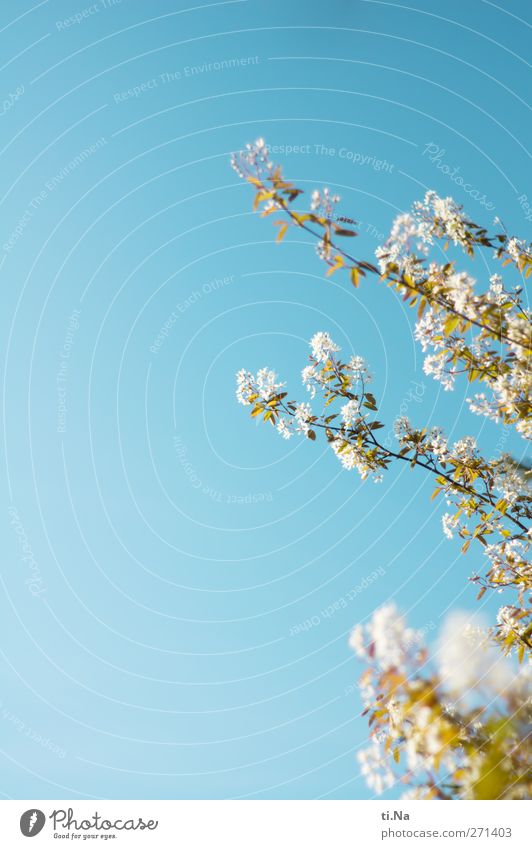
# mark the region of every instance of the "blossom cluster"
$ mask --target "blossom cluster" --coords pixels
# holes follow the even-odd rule
[[[430,664],[419,634],[409,629],[392,604],[378,611],[369,624],[354,629],[350,645],[370,665],[360,680],[373,743],[359,758],[362,772],[377,794],[392,786],[399,776],[409,787],[408,798],[525,798],[530,796],[530,737],[525,734],[531,719],[530,678],[525,659],[532,649],[532,568],[529,558],[532,506],[528,467],[507,454],[486,460],[470,435],[450,444],[440,427],[416,427],[403,415],[393,424],[397,447],[379,442],[376,398],[367,390],[372,375],[360,356],[343,362],[339,348],[324,331],[311,339],[311,355],[301,374],[309,402],[290,401],[275,374],[265,368],[255,376],[240,371],[238,399],[251,407],[251,415],[269,421],[285,439],[299,433],[314,441],[321,432],[344,468],[379,482],[391,463],[402,461],[432,474],[437,484],[433,494],[446,500],[442,528],[446,539],[460,538],[465,553],[472,543],[482,546],[485,558],[484,576],[473,573],[479,600],[487,590],[511,593],[490,630],[455,619],[445,629],[436,664]],[[384,282],[418,313],[413,333],[424,354],[423,370],[450,392],[461,377],[470,384],[469,411],[516,431],[527,440],[532,439],[532,321],[524,287],[532,272],[532,244],[507,233],[498,218],[494,223],[501,230],[492,234],[468,218],[460,204],[431,192],[394,220],[388,239],[376,250],[376,265],[353,254],[354,219],[337,214],[338,196],[327,189],[313,191],[308,209],[300,209],[302,190],[285,180],[280,167],[270,162],[263,139],[233,158],[233,167],[255,189],[254,209],[267,216],[277,212],[278,242],[295,226],[311,236],[329,275],[344,270],[356,288],[369,273]],[[472,276],[471,261],[483,250],[502,266],[478,281]],[[461,251],[468,256],[467,271],[458,265]]]
[[[428,247],[422,239],[418,223],[411,213],[403,213],[395,217],[389,236],[385,244],[377,248],[375,252],[381,272],[385,273],[388,267],[392,262],[401,271],[415,279],[422,275],[422,269],[421,258],[427,255]]]
[[[440,428],[415,429],[407,417],[402,416],[394,423],[394,431],[400,446],[400,452],[412,453],[435,473],[437,486],[435,493],[443,495],[448,507],[455,507],[455,513],[447,512],[442,516],[443,533],[450,540],[456,535],[464,540],[463,551],[468,550],[471,540],[478,539],[483,545],[488,561],[488,584],[495,588],[511,586],[518,590],[523,598],[525,593],[532,585],[531,565],[528,558],[529,540],[527,525],[531,517],[530,508],[532,493],[525,471],[507,453],[493,460],[483,459],[474,437],[466,436],[450,445]],[[515,532],[512,536],[504,519],[509,519]],[[480,582],[477,575],[473,580]],[[471,527],[471,520],[476,523]]]
[[[267,403],[277,394],[284,384],[276,382],[276,373],[266,367],[258,371],[256,376],[252,374],[244,369],[240,370],[237,375],[237,384],[236,395],[238,402],[244,405],[248,405],[257,399],[265,403]]]
[[[343,246],[343,239],[358,234],[344,225],[356,223],[350,218],[338,216],[335,210],[339,197],[326,188],[312,192],[309,212],[300,212],[291,206],[304,192],[283,179],[280,168],[271,162],[265,140],[259,139],[232,158],[232,164],[239,175],[250,182],[256,190],[255,209],[262,204],[263,216],[276,211],[286,216],[286,221],[275,221],[282,239],[290,226],[300,227],[315,237],[317,253],[329,266],[328,274],[346,268],[355,287],[367,272],[382,275],[419,313],[414,334],[425,351],[424,371],[442,384],[446,391],[453,389],[458,375],[465,374],[471,383],[483,383],[482,391],[473,392],[468,400],[471,411],[495,421],[513,425],[524,438],[532,439],[532,333],[531,312],[523,305],[521,286],[506,287],[501,274],[492,274],[482,292],[469,272],[458,269],[453,259],[443,263],[430,260],[430,251],[441,241],[445,251],[450,243],[462,249],[472,258],[479,249],[492,249],[496,260],[511,265],[527,279],[532,272],[532,245],[502,231],[492,235],[467,217],[462,207],[450,197],[443,198],[431,190],[407,212],[395,217],[388,240],[376,250],[378,267],[354,257]]]
[[[436,487],[433,496],[442,495],[448,508],[442,517],[442,530],[447,539],[458,537],[462,542],[462,551],[466,552],[473,541],[481,543],[486,559],[485,577],[474,574],[471,579],[480,586],[480,590],[511,588],[517,592],[522,606],[521,632],[525,633],[532,621],[532,607],[527,606],[526,596],[532,586],[532,568],[529,558],[530,538],[528,530],[532,516],[532,493],[526,470],[506,454],[490,461],[483,457],[473,436],[465,436],[450,444],[440,427],[416,428],[406,416],[397,417],[393,428],[397,443],[397,451],[379,442],[378,430],[384,426],[374,417],[378,410],[376,397],[367,390],[373,378],[364,359],[356,355],[343,362],[340,348],[326,331],[319,331],[311,338],[308,364],[302,370],[301,376],[310,401],[290,400],[275,372],[263,367],[255,375],[242,368],[237,375],[237,397],[240,403],[251,407],[251,416],[271,423],[284,440],[301,435],[313,441],[321,431],[344,469],[357,472],[364,481],[368,478],[380,484],[391,462],[402,461],[429,471],[435,477]],[[498,629],[497,634],[505,651],[532,648],[528,642],[512,638]],[[318,410],[317,397],[322,404]]]
[[[303,384],[314,401],[318,391],[323,395],[323,410],[316,414],[308,402],[286,400],[286,393],[280,391],[284,385],[270,369],[262,368],[256,376],[242,368],[237,375],[237,399],[241,403],[252,407],[251,416],[262,416],[264,421],[270,421],[285,440],[297,434],[316,439],[316,427],[325,432],[332,449],[345,469],[357,469],[363,479],[373,474],[375,482],[382,481],[382,471],[386,466],[386,453],[372,437],[372,432],[382,426],[377,422],[367,423],[368,412],[377,410],[374,396],[367,392],[367,386],[373,378],[364,359],[356,354],[344,363],[338,356],[340,349],[327,332],[319,331],[310,340],[309,364],[304,367],[301,374]],[[342,399],[340,412],[331,413],[326,409],[333,401]],[[340,416],[340,423],[333,426],[332,421]]]
[[[332,271],[344,265],[342,255],[335,253],[332,249],[334,237],[353,237],[358,234],[349,226],[356,223],[353,219],[337,215],[335,209],[340,200],[340,196],[328,188],[316,189],[312,192],[308,209],[300,212],[292,208],[292,203],[302,195],[303,191],[284,179],[280,167],[272,162],[264,139],[260,138],[231,156],[231,165],[239,177],[249,182],[256,190],[254,209],[260,208],[264,217],[276,212],[284,213],[288,220],[277,220],[273,223],[279,226],[278,241],[283,239],[289,226],[301,227],[317,238],[316,250],[320,258],[326,261]],[[367,270],[378,273],[378,269],[371,263],[353,260],[352,280],[357,286],[359,276],[364,276]]]
[[[424,372],[442,383],[445,390],[453,389],[457,375],[468,371],[471,380],[481,380],[488,390],[475,393],[467,399],[472,413],[484,416],[496,422],[515,423],[517,431],[528,440],[532,434],[532,418],[530,414],[532,374],[527,338],[530,333],[529,314],[524,318],[521,309],[513,311],[504,291],[497,295],[499,284],[492,284],[482,299],[474,295],[474,282],[467,274],[447,276],[447,300],[454,309],[466,317],[463,324],[458,323],[452,328],[443,311],[430,308],[426,309],[416,325],[414,335],[424,352],[428,352],[423,365]],[[481,301],[493,317],[494,309],[505,312],[504,323],[506,339],[501,340],[508,346],[505,355],[493,347],[493,333],[484,329],[466,340],[464,328],[482,314]]]
[[[246,144],[245,149],[238,154],[234,154],[231,158],[231,166],[240,178],[245,179],[251,174],[255,173],[258,174],[270,173],[274,167],[269,156],[268,148],[263,138],[258,138],[255,142]]]
[[[463,208],[450,197],[440,198],[435,191],[430,190],[426,192],[423,202],[418,201],[414,205],[414,210],[417,221],[419,236],[424,243],[432,244],[435,236],[439,238],[444,237],[453,241],[455,245],[467,246],[469,242],[469,232],[471,224],[465,217],[463,213]]]
[[[430,658],[420,632],[408,627],[394,604],[388,604],[375,611],[369,623],[353,628],[349,645],[367,666],[360,679],[361,696],[365,705],[364,714],[369,716],[371,745],[357,754],[360,770],[370,788],[378,795],[400,782],[409,786],[403,798],[435,799],[529,798],[531,789],[528,771],[531,745],[528,730],[532,714],[530,666],[517,667],[495,649],[489,632],[465,614],[452,614],[445,623],[434,658]],[[503,622],[513,617],[503,609],[500,615]]]
[[[310,209],[318,215],[330,219],[333,217],[335,207],[340,201],[340,196],[331,192],[326,186],[322,191],[316,189],[312,192]]]
[[[440,382],[445,390],[453,389],[457,375],[466,373],[471,381],[479,380],[485,384],[487,391],[475,393],[468,401],[472,412],[499,421],[515,424],[518,432],[528,440],[532,435],[532,371],[530,359],[532,347],[531,313],[521,303],[519,287],[506,289],[501,274],[491,274],[487,290],[479,294],[474,278],[465,271],[457,271],[454,262],[425,264],[424,260],[435,238],[447,238],[471,252],[473,244],[488,242],[485,232],[466,219],[461,208],[450,198],[441,199],[433,192],[428,192],[423,203],[414,204],[413,214],[401,214],[395,220],[388,240],[376,252],[382,274],[396,283],[399,290],[418,306],[419,315],[414,334],[425,352],[424,371]],[[526,243],[509,238],[505,243],[506,255],[519,267],[523,257],[530,256]]]

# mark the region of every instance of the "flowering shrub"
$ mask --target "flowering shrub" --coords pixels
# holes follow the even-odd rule
[[[472,258],[481,250],[491,250],[503,268],[510,265],[526,280],[532,272],[532,246],[503,232],[492,235],[466,217],[460,205],[431,191],[408,213],[396,217],[389,238],[376,252],[376,264],[356,258],[342,246],[357,235],[353,219],[335,213],[339,198],[327,189],[313,191],[308,212],[294,208],[303,191],[285,180],[279,167],[271,163],[264,140],[259,140],[231,159],[234,168],[255,190],[254,208],[266,216],[277,213],[278,241],[282,240],[291,226],[302,229],[317,239],[317,253],[328,267],[327,276],[344,268],[355,286],[368,274],[388,283],[418,313],[414,335],[426,354],[423,370],[451,391],[459,374],[483,388],[468,399],[470,411],[515,429],[527,441],[532,437],[531,315],[522,302],[522,286],[508,287],[497,273],[481,293],[469,273],[458,269],[453,259],[438,264],[429,255],[437,242],[446,252],[451,242]],[[254,375],[243,369],[237,375],[237,401],[251,408],[251,416],[269,422],[285,440],[300,435],[314,441],[321,433],[344,468],[380,484],[391,462],[405,462],[434,476],[434,497],[441,495],[448,506],[441,523],[446,538],[460,537],[464,554],[473,541],[481,546],[488,562],[483,575],[473,574],[481,596],[489,589],[513,591],[512,604],[506,604],[473,651],[491,657],[495,645],[522,664],[532,648],[532,568],[528,558],[530,544],[531,492],[528,482],[529,469],[506,454],[493,459],[483,457],[473,437],[466,436],[450,445],[440,427],[418,429],[403,415],[393,424],[397,445],[393,450],[379,440],[378,402],[368,388],[372,378],[364,359],[357,355],[344,362],[339,348],[326,332],[317,332],[310,342],[311,354],[301,374],[308,401],[289,399],[285,386],[268,367]],[[512,754],[511,743],[522,739],[516,688],[498,694],[497,705],[503,700],[508,719],[504,726],[488,712],[475,720],[477,707],[444,709],[442,699],[453,687],[442,678],[425,671],[425,654],[390,607],[376,613],[368,634],[356,629],[352,639],[357,652],[373,662],[364,686],[372,679],[379,705],[368,706],[377,736],[363,766],[367,774],[375,775],[373,787],[379,792],[393,780],[388,754],[400,759],[403,748],[408,756],[408,777],[417,775],[417,752],[431,774],[419,792],[425,797],[455,794],[483,798],[497,790],[497,795],[520,798],[524,792],[519,759],[526,748]],[[391,636],[377,640],[371,629],[379,629],[379,619],[388,617]],[[443,791],[438,775],[443,768],[451,775],[450,790]],[[471,731],[475,722],[482,723],[482,731]],[[518,679],[521,695],[524,675]]]
[[[492,275],[488,290],[483,293],[475,292],[475,281],[467,272],[457,270],[454,260],[439,264],[428,259],[430,248],[440,241],[446,249],[451,241],[473,258],[479,249],[491,249],[504,266],[511,264],[527,278],[532,272],[532,246],[503,232],[493,235],[466,218],[461,207],[450,198],[441,199],[432,191],[427,192],[423,202],[414,203],[413,212],[397,216],[387,242],[376,251],[378,265],[354,258],[341,246],[345,238],[356,237],[356,231],[344,225],[356,225],[354,219],[336,216],[335,207],[340,198],[326,190],[313,192],[309,212],[297,212],[292,205],[304,192],[283,178],[280,168],[270,161],[265,143],[260,139],[232,159],[233,168],[255,188],[254,209],[262,208],[262,216],[280,212],[285,216],[274,223],[279,227],[278,240],[283,239],[289,227],[301,228],[317,238],[317,253],[329,266],[328,275],[343,268],[348,270],[353,284],[358,287],[361,277],[373,272],[396,289],[410,306],[417,307],[418,321],[415,334],[425,351],[431,351],[425,359],[424,370],[450,391],[458,374],[466,374],[469,381],[482,383],[491,396],[483,392],[474,394],[469,401],[472,412],[512,425],[526,438],[532,437],[531,369],[532,343],[530,313],[522,304],[522,288],[506,289],[501,275]],[[469,340],[465,335],[474,330]]]

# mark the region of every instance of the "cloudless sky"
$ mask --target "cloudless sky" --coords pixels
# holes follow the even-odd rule
[[[288,176],[307,190],[327,184],[342,196],[341,210],[359,221],[358,253],[370,259],[394,218],[430,187],[463,203],[474,220],[487,225],[499,214],[511,232],[527,237],[530,225],[521,195],[530,196],[530,9],[526,0],[425,2],[232,0],[218,3],[57,0],[3,5],[0,11],[1,73],[1,331],[4,412],[1,527],[4,551],[0,603],[0,793],[7,798],[370,798],[355,758],[368,737],[355,684],[361,669],[347,646],[349,630],[390,599],[433,641],[449,608],[476,609],[475,589],[466,579],[483,564],[441,536],[442,503],[429,501],[433,482],[406,467],[392,468],[379,487],[343,470],[323,442],[282,441],[269,426],[256,427],[233,396],[236,370],[275,367],[296,398],[307,399],[299,378],[313,333],[324,329],[349,353],[366,356],[375,376],[374,389],[387,428],[403,412],[417,425],[442,424],[454,438],[473,432],[486,452],[523,447],[467,411],[465,384],[448,394],[422,372],[422,354],[412,338],[413,317],[390,291],[370,280],[355,291],[340,274],[328,281],[311,244],[295,232],[278,247],[271,225],[251,213],[252,194],[229,167],[229,154],[260,135],[283,151],[276,156]],[[474,267],[481,282],[497,269],[489,254]],[[448,177],[456,168],[470,188],[468,194]],[[358,594],[352,591],[377,569],[379,577]]]

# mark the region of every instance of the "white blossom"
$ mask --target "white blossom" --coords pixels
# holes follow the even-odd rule
[[[430,346],[435,349],[439,349],[443,347],[443,322],[440,316],[436,316],[430,308],[416,324],[414,335],[416,341],[420,342],[422,349],[425,352]]]
[[[401,796],[401,799],[409,801],[416,800],[421,800],[426,799],[428,795],[430,795],[431,788],[427,785],[417,785],[406,790]]]
[[[426,192],[423,202],[415,202],[414,207],[414,214],[418,224],[418,232],[423,242],[432,244],[434,234],[439,230],[456,244],[467,245],[467,225],[460,206],[450,197],[440,198],[434,190]]]
[[[363,357],[356,355],[349,360],[348,367],[352,373],[353,380],[356,381],[360,380],[365,384],[372,382],[372,376]]]
[[[496,573],[496,575],[502,583],[506,583],[506,573],[521,575],[525,577],[526,572],[530,570],[527,559],[527,550],[525,544],[521,540],[504,540],[498,543],[492,543],[485,546],[484,551]]]
[[[459,703],[472,697],[474,690],[490,691],[494,696],[504,692],[505,688],[509,687],[515,675],[511,663],[490,642],[488,631],[465,613],[455,612],[448,617],[441,634],[438,657],[439,666],[443,684],[451,693],[455,693]]]
[[[253,388],[254,376],[249,372],[242,368],[237,374],[237,383],[236,396],[239,403],[244,405],[248,405],[252,403],[249,399],[249,395],[253,394]]]
[[[452,539],[454,535],[454,531],[458,524],[458,519],[450,514],[446,512],[442,517],[442,525],[444,534],[448,539]]]
[[[317,332],[312,338],[310,342],[312,353],[312,355],[316,361],[325,363],[333,353],[338,352],[340,349],[332,340],[328,333],[324,332]]]
[[[380,795],[387,788],[392,787],[395,782],[395,778],[390,768],[388,760],[385,755],[380,744],[374,740],[373,744],[369,747],[357,753],[357,758],[359,762],[361,772],[365,779],[368,786]]]
[[[360,416],[360,409],[359,402],[353,400],[349,400],[341,409],[342,417],[344,424],[349,427],[349,426],[353,425]]]
[[[375,252],[381,272],[385,274],[388,264],[396,264],[399,269],[414,278],[419,278],[422,273],[422,267],[416,260],[414,249],[421,255],[426,255],[427,249],[420,237],[421,235],[417,221],[408,213],[403,213],[395,218],[388,238],[384,245],[378,247]]]
[[[411,725],[406,743],[406,754],[408,768],[414,772],[432,768],[434,764],[434,759],[442,750],[442,741],[438,724],[433,721],[433,714],[431,708],[427,706],[420,706],[409,714],[409,721]]]
[[[317,189],[312,192],[311,197],[311,203],[310,207],[311,211],[325,218],[330,219],[333,217],[334,207],[340,202],[340,196],[336,194],[332,194],[326,186],[321,192]]]
[[[524,419],[518,422],[516,426],[516,429],[524,438],[529,440],[532,439],[532,418]]]
[[[520,631],[520,624],[518,616],[519,611],[516,607],[504,606],[499,609],[497,616],[497,621],[500,627],[501,633],[505,636]]]
[[[412,434],[412,427],[409,420],[407,416],[401,416],[396,418],[393,425],[394,434],[397,439],[400,443],[405,443]]]
[[[485,393],[477,393],[471,398],[467,398],[467,403],[468,401],[470,411],[475,414],[484,416],[496,422],[499,420],[499,414],[497,406],[494,402],[487,399]]]
[[[457,312],[470,318],[474,318],[476,311],[472,301],[474,290],[474,279],[464,272],[450,274],[446,279],[446,283],[448,290],[447,297],[454,308]]]
[[[302,401],[301,403],[297,404],[295,408],[294,414],[297,426],[297,432],[307,435],[310,429],[310,418],[312,415],[312,410],[309,404]]]
[[[315,250],[317,255],[319,259],[323,260],[327,258],[329,254],[329,248],[323,239],[319,239],[316,244]]]
[[[367,656],[363,625],[358,624],[351,631],[349,639],[349,645],[358,657],[366,659]]]
[[[399,613],[395,604],[390,603],[377,608],[367,626],[358,625],[352,630],[349,644],[359,657],[372,660],[381,670],[398,669],[405,669],[410,650],[417,650],[421,641],[421,634],[413,629],[406,627],[405,620]]]
[[[532,493],[527,481],[519,467],[510,455],[506,454],[501,457],[498,464],[494,482],[494,488],[501,493],[504,498],[508,503],[513,506],[518,498],[525,496],[530,499]]]
[[[490,286],[488,292],[488,300],[493,303],[500,305],[504,303],[505,297],[502,278],[500,275],[495,274],[490,277]]]
[[[439,462],[445,462],[448,458],[448,447],[446,438],[444,437],[440,428],[434,427],[429,432],[427,442],[429,449],[434,455]]]
[[[282,418],[280,418],[276,426],[277,432],[285,439],[290,439],[293,434],[286,420]]]
[[[276,381],[276,373],[266,367],[259,370],[256,377],[256,384],[257,390],[262,400],[267,401],[271,399],[285,384]]]
[[[346,441],[341,437],[337,437],[329,443],[344,468],[349,471],[356,469],[364,481],[372,470],[369,465],[364,451]]]
[[[310,394],[312,399],[316,396],[316,385],[319,381],[319,376],[315,366],[309,365],[303,368],[301,375],[303,384]]]
[[[269,158],[269,152],[266,144],[263,138],[258,138],[255,142],[246,144],[245,149],[237,154],[233,154],[230,161],[233,168],[240,178],[247,178],[246,170],[256,171],[260,172],[264,171],[268,172],[273,169],[273,165]]]
[[[443,388],[448,392],[454,388],[455,374],[451,371],[445,369],[445,357],[440,354],[426,356],[423,366],[424,374],[431,375],[442,384]]]
[[[513,237],[509,240],[506,248],[509,255],[514,261],[514,262],[518,262],[519,258],[522,253],[527,253],[527,249],[526,242]]]
[[[477,450],[477,446],[475,438],[471,436],[466,436],[454,443],[451,453],[454,458],[463,462],[473,459]]]
[[[258,395],[258,400],[265,402],[269,401],[284,385],[284,383],[277,382],[275,372],[266,367],[259,370],[256,376],[242,368],[236,375],[237,382],[236,395],[238,402],[244,405],[249,405],[253,403],[249,396]]]

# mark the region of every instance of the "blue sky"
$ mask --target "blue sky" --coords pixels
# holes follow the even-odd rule
[[[323,444],[284,442],[269,427],[256,428],[234,398],[234,373],[270,364],[302,399],[299,374],[313,333],[326,329],[345,350],[368,358],[384,422],[405,411],[416,424],[442,424],[453,436],[475,433],[485,451],[497,451],[499,432],[465,410],[466,386],[447,394],[422,373],[422,357],[412,338],[412,317],[386,288],[367,281],[356,292],[339,275],[328,281],[311,245],[295,234],[277,247],[271,226],[251,213],[251,193],[229,168],[229,154],[257,136],[300,151],[277,155],[287,175],[305,189],[328,185],[342,194],[341,210],[359,220],[358,253],[370,257],[395,216],[430,188],[456,197],[481,224],[500,214],[509,230],[526,237],[530,122],[529,9],[525,0],[401,4],[368,0],[201,3],[81,1],[2,7],[2,149],[1,332],[4,406],[2,623],[0,707],[1,792],[5,798],[367,798],[354,756],[368,736],[354,685],[361,670],[346,645],[350,628],[390,598],[432,639],[450,607],[473,609],[475,592],[466,579],[480,563],[441,537],[441,505],[429,501],[431,482],[406,468],[392,469],[380,487],[344,472]],[[496,269],[489,256],[474,269],[481,280]],[[361,593],[352,591],[377,568],[384,573]],[[463,175],[467,194],[448,173]],[[523,451],[508,438],[504,450]]]

